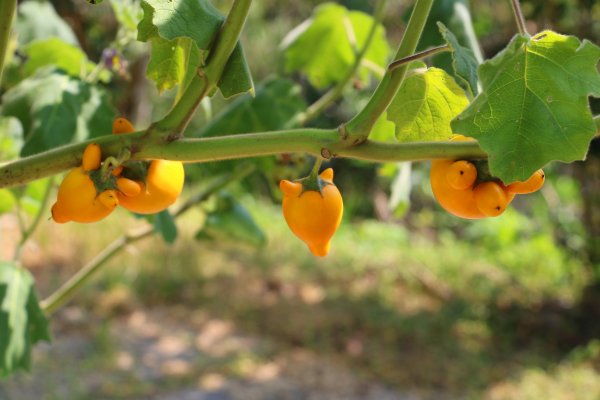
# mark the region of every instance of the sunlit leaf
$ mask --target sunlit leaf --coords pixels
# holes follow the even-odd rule
[[[575,37],[561,35],[548,30],[531,37],[516,35],[507,48],[495,57],[480,66],[479,75],[483,90],[465,111],[453,121],[452,127],[455,132],[476,138],[489,156],[490,171],[505,182],[524,180],[551,160],[570,162],[585,158],[590,141],[597,131],[589,107],[588,95],[600,97],[600,76],[597,66],[600,56],[600,47],[586,40],[582,42]]]
[[[70,27],[56,12],[51,2],[27,1],[20,3],[15,22],[15,29],[20,44],[23,45],[38,39],[46,39],[50,37],[56,37],[67,43],[78,46],[78,42],[75,35]]]
[[[391,191],[388,204],[389,208],[396,217],[401,217],[408,211],[410,204],[410,195],[412,186],[411,181],[412,162],[403,162],[397,164],[397,173],[391,185]]]
[[[450,123],[468,104],[468,100],[464,92],[449,74],[442,70],[434,67],[428,68],[421,67],[409,71],[388,109],[387,118],[395,124],[396,137],[400,142],[419,141],[431,141],[448,139],[452,134]]]
[[[373,127],[369,136],[370,140],[385,142],[396,142],[395,129],[395,124],[387,118],[387,112],[384,112],[377,120]]]
[[[101,88],[71,78],[67,75],[45,68],[5,93],[3,99],[4,103],[1,111],[1,115],[16,117],[22,124],[25,143],[21,151],[21,156],[26,156],[67,144],[75,139],[83,140],[90,136],[96,136],[101,133],[105,134],[110,133],[111,121],[115,113],[107,101]]]
[[[42,206],[43,200],[51,178],[45,178],[30,182],[26,185],[11,189],[19,199],[19,204],[22,210],[26,212],[28,215],[33,216],[37,215]]]
[[[23,144],[23,129],[19,120],[14,117],[0,117],[0,160],[4,161],[13,159],[18,157],[21,148]]]
[[[341,80],[346,76],[347,72],[354,63],[357,49],[361,49],[364,45],[373,21],[371,16],[359,11],[350,11],[343,6],[331,3],[326,3],[315,8],[312,17],[290,32],[283,42],[285,61],[285,68],[287,72],[300,71],[306,75],[312,85],[318,88],[324,88]],[[385,37],[385,31],[382,25],[378,25],[372,42],[364,57],[367,61],[383,68],[387,63],[390,49]],[[370,71],[364,67],[360,67],[358,77],[361,81],[366,82]]]
[[[0,189],[0,214],[2,214],[11,211],[14,207],[16,203],[16,199],[13,193],[8,189]]]
[[[170,89],[179,84],[186,87],[186,76],[193,76],[193,74],[187,75],[187,71],[193,71],[197,68],[200,55],[197,48],[189,38],[177,38],[173,40],[168,40],[158,37],[151,40],[152,48],[151,58],[147,68],[147,76],[155,82],[159,92]]]
[[[84,73],[89,73],[97,66],[88,60],[84,52],[77,46],[67,43],[55,37],[39,40],[30,43],[24,48],[24,52],[27,57],[27,61],[23,65],[25,76],[29,76],[36,72],[38,69],[46,66],[53,65],[74,77],[80,77]]]
[[[138,25],[138,40],[153,42],[151,67],[148,71],[148,75],[156,84],[160,91],[177,85],[185,85],[191,75],[182,72],[186,71],[194,73],[200,67],[204,65],[211,46],[225,18],[208,0],[189,1],[183,0],[144,0],[141,4],[145,15]],[[239,43],[229,59],[218,84],[223,95],[227,97],[246,92],[252,92],[254,88],[252,77],[241,47]],[[170,49],[165,42],[172,44]],[[157,39],[158,43],[154,44]]]

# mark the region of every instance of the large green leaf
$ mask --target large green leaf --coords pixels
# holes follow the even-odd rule
[[[489,155],[489,164],[491,173],[506,182],[521,181],[527,178],[536,170],[553,160],[568,162],[585,158],[589,143],[596,131],[588,100],[589,95],[600,97],[600,76],[597,66],[600,56],[600,48],[587,40],[581,41],[575,37],[561,35],[548,30],[529,38],[518,34],[500,54],[480,66],[479,75],[483,90],[471,104],[452,124],[454,132],[474,137]]]
[[[36,72],[38,69],[46,66],[53,65],[74,77],[79,77],[92,71],[97,66],[88,60],[84,52],[77,46],[68,43],[56,37],[46,38],[48,39],[37,40],[32,42],[25,47],[24,52],[28,59],[23,66],[25,76],[29,76]]]
[[[190,76],[189,72],[195,72],[197,68],[204,65],[211,46],[225,18],[208,0],[187,1],[183,0],[144,0],[141,5],[145,15],[138,25],[138,41],[153,41],[151,60],[147,76],[156,83],[160,91],[177,85],[185,85]],[[239,42],[237,48],[232,54],[224,70],[218,85],[223,95],[227,97],[246,92],[252,92],[254,88],[251,74]],[[173,44],[171,50],[165,42]]]
[[[34,344],[40,341],[50,341],[50,334],[48,328],[48,321],[40,309],[33,285],[33,278],[27,270],[15,264],[0,261],[0,375],[6,376],[19,369],[29,370],[31,362],[31,349]]]
[[[301,88],[288,79],[273,78],[261,83],[257,88],[255,98],[246,96],[238,98],[227,108],[213,119],[201,132],[200,136],[217,136],[221,135],[275,130],[284,128],[295,115],[307,107],[301,95]]]
[[[283,42],[285,61],[285,68],[287,72],[300,71],[306,75],[312,85],[318,88],[324,88],[343,79],[349,69],[355,61],[356,53],[350,38],[353,34],[355,41],[355,46],[359,49],[363,47],[373,21],[371,16],[359,11],[350,11],[343,6],[331,3],[325,3],[315,9],[312,17],[290,32]],[[382,25],[378,25],[372,42],[363,59],[384,68],[387,62],[390,49],[385,37],[385,31]],[[370,71],[362,66],[359,70],[358,78],[365,82],[368,77]]]
[[[409,71],[388,109],[387,118],[395,124],[396,137],[400,142],[419,141],[431,141],[448,139],[452,134],[450,123],[468,104],[468,100],[464,92],[458,85],[451,76],[441,69],[420,67]]]
[[[99,132],[110,133],[111,127],[111,121],[115,114],[114,110],[109,106],[101,89],[71,78],[67,75],[46,68],[39,71],[10,90],[5,94],[1,115],[17,117],[22,124],[25,142],[20,155],[25,156],[51,149],[69,143],[75,139],[82,140],[90,136],[97,136]]]
[[[23,45],[28,43],[37,39],[46,39],[50,37],[56,37],[67,43],[78,46],[78,42],[75,35],[69,26],[56,12],[53,7],[51,2],[31,1],[25,1],[20,4],[18,9],[17,16],[15,23],[15,29],[20,44]]]
[[[451,47],[452,53],[452,66],[455,74],[458,79],[458,83],[468,92],[475,95],[478,93],[478,82],[477,73],[478,63],[471,49],[462,46],[456,37],[445,25],[438,21],[438,26],[439,30],[447,44]]]

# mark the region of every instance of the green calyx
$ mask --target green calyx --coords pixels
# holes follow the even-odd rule
[[[116,177],[110,173],[107,176],[101,168],[87,172],[89,173],[87,174],[94,184],[97,194],[98,195],[102,193],[107,190],[117,190],[117,177]]]
[[[304,192],[309,191],[317,191],[322,195],[323,188],[327,185],[331,185],[333,183],[327,182],[320,178],[319,174],[319,170],[321,166],[322,162],[322,158],[317,158],[311,172],[307,177],[296,180],[295,182],[299,182],[302,183],[303,189],[299,196],[301,196]]]
[[[476,160],[470,160],[470,162],[474,164],[477,170],[477,178],[474,186],[484,182],[490,181],[494,181],[499,183],[503,183],[500,179],[492,175],[490,171],[489,166],[488,160],[484,159],[480,159]]]

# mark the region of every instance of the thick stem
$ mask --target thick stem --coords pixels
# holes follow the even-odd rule
[[[526,35],[530,34],[527,32],[525,20],[519,3],[519,0],[510,0],[514,16],[515,16],[517,26],[520,34]]]
[[[126,246],[138,241],[155,233],[155,226],[146,226],[132,233],[122,235],[110,244],[93,259],[46,299],[41,302],[41,307],[47,315],[52,314],[72,299],[79,289],[83,287],[102,266]],[[206,188],[192,196],[173,214],[174,218],[180,217],[194,205],[205,200],[212,194],[231,183],[242,179],[254,171],[254,167],[245,166],[236,169],[231,173],[210,183]]]
[[[165,159],[189,162],[203,162],[245,158],[286,153],[307,153],[325,158],[338,157],[345,157],[374,162],[416,161],[429,159],[450,158],[487,158],[486,154],[476,142],[440,142],[388,143],[368,141],[360,146],[347,146],[341,139],[337,129],[322,129],[302,128],[268,132],[242,134],[193,139],[182,139],[169,143],[159,139],[150,138],[143,131],[125,135],[109,135],[70,145],[0,165],[0,188],[17,186],[38,179],[54,175],[81,164],[81,155],[87,144],[94,142],[102,146],[102,153],[108,156],[116,156],[126,147],[131,150],[133,160],[148,159]],[[594,121],[600,135],[600,116],[595,116]]]
[[[407,71],[407,65],[404,65],[392,71],[387,70],[382,80],[366,105],[354,118],[347,123],[345,128],[346,134],[343,139],[347,144],[352,145],[358,144],[367,139],[373,126],[390,104],[402,82]],[[394,59],[400,59],[409,56],[415,52],[417,46],[431,8],[433,0],[417,0],[402,40],[397,53]]]
[[[389,64],[388,69],[391,71],[400,67],[413,61],[418,60],[443,52],[451,51],[450,45],[446,44],[437,47],[431,48],[397,60]]]
[[[364,44],[360,51],[356,55],[354,63],[343,78],[331,89],[307,108],[306,112],[299,114],[293,121],[299,125],[303,126],[320,114],[335,101],[341,97],[345,88],[355,75],[360,67],[369,48],[375,36],[378,27],[383,17],[387,0],[380,0],[377,5],[373,17],[373,21]]]
[[[211,50],[206,66],[195,75],[179,100],[164,118],[156,123],[153,127],[161,133],[168,132],[171,139],[180,137],[189,123],[202,99],[216,87],[220,79],[223,69],[235,47],[246,20],[252,0],[235,0]]]
[[[6,57],[12,24],[14,18],[17,2],[16,0],[1,0],[0,3],[0,83],[2,79],[2,73]]]

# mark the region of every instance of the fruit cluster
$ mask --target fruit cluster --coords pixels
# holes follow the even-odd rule
[[[487,173],[482,174],[478,172],[478,164],[482,168],[488,164],[483,162],[476,164],[466,160],[434,160],[431,167],[430,180],[432,191],[439,204],[448,212],[459,217],[469,219],[479,219],[489,217],[495,217],[501,215],[517,194],[525,194],[534,192],[540,189],[543,185],[545,178],[544,172],[540,169],[524,182],[516,182],[506,185],[498,179],[491,176]],[[457,135],[451,140],[471,140],[461,135]]]
[[[71,221],[83,223],[96,222],[108,216],[119,204],[130,211],[142,214],[148,214],[160,212],[175,202],[182,190],[184,182],[184,171],[182,162],[163,160],[114,162],[108,159],[102,162],[101,147],[96,144],[89,144],[83,154],[81,166],[70,171],[63,180],[58,190],[57,200],[51,210],[53,220],[59,224]],[[123,118],[117,118],[113,124],[113,134],[130,133],[136,131],[131,123]]]

